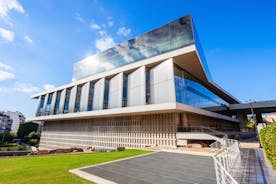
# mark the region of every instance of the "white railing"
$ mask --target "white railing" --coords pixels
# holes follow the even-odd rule
[[[238,161],[240,157],[240,153],[238,141],[236,140],[230,139],[226,139],[224,138],[222,142],[216,142],[211,145],[210,146],[214,152],[213,158],[214,160],[216,175],[217,184],[238,184],[238,183],[233,177],[231,174],[235,165]]]

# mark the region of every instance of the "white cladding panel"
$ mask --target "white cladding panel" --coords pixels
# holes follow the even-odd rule
[[[59,110],[59,114],[62,114],[63,112],[64,105],[65,103],[65,99],[66,89],[63,89],[61,92],[60,99]]]
[[[89,90],[90,86],[90,82],[85,83],[82,87],[81,93],[80,104],[80,109],[81,113],[83,111],[87,111],[88,102]]]
[[[101,79],[95,83],[94,87],[93,104],[93,110],[98,110],[103,109],[104,93],[104,89],[105,79],[103,78]]]
[[[156,66],[150,70],[150,99],[152,104],[162,103],[171,102],[175,102],[176,97],[175,96],[174,74],[173,65],[173,59],[169,59],[165,61]]]
[[[54,113],[54,109],[56,100],[57,92],[54,92],[52,98],[50,109],[50,115],[53,115]]]
[[[118,108],[122,107],[122,102],[123,84],[123,73],[119,73],[114,77],[111,80],[110,78],[109,87],[109,95],[108,108]]]
[[[76,94],[77,90],[77,86],[75,86],[71,88],[69,102],[69,112],[74,112],[75,106]]]
[[[128,76],[128,88],[127,92],[128,96],[127,106],[133,106],[144,105],[145,103],[145,66],[142,66],[130,74]]]
[[[39,110],[40,105],[41,101],[41,97],[43,96],[39,96],[38,100],[38,104],[35,112],[36,112],[35,116],[36,116]]]

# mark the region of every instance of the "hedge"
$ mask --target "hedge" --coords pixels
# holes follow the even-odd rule
[[[266,155],[269,160],[271,163],[274,170],[276,170],[276,124],[272,124],[268,125],[260,131],[260,136],[262,145],[265,150]]]

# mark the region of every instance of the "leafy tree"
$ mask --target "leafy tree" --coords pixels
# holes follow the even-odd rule
[[[38,126],[38,124],[32,123],[23,123],[25,124],[20,124],[17,134],[17,137],[23,140],[25,137],[29,135],[29,133],[34,132],[32,131],[37,132]]]

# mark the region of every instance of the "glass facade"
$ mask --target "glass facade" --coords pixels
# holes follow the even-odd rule
[[[104,93],[104,103],[103,101],[104,105],[103,103],[103,109],[108,109],[108,105],[109,93],[109,82],[110,80],[105,78]]]
[[[122,107],[127,107],[127,97],[128,83],[128,77],[125,73],[123,76],[123,90],[122,103]]]
[[[65,99],[63,111],[63,113],[68,113],[69,111],[69,102],[70,98],[71,88],[67,88],[66,90]]]
[[[93,102],[94,88],[94,83],[92,82],[90,82],[89,89],[88,101],[88,105],[87,109],[88,111],[92,111],[93,109]]]
[[[220,106],[228,106],[228,103],[219,97],[204,86],[200,81],[184,70],[177,65],[175,63],[174,68],[174,76],[175,84],[176,96],[176,100],[177,102],[193,106],[199,108],[204,108]]]
[[[192,27],[192,20],[190,15],[187,15],[172,22],[153,30],[127,41],[113,47],[105,51],[99,53],[93,56],[88,59],[83,60],[79,62],[75,63],[74,67],[73,76],[72,80],[74,81],[92,75],[121,66],[154,56],[177,49],[186,46],[190,45],[194,43]]]
[[[37,116],[39,116],[43,115],[43,110],[45,98],[45,95],[41,96],[39,107],[37,112]]]
[[[48,96],[48,100],[47,101],[45,115],[50,115],[50,110],[52,101],[53,93],[50,93]]]
[[[150,97],[151,99],[150,92],[151,94],[150,89],[150,69],[148,68],[146,68],[146,104],[150,104],[151,102]]]
[[[56,102],[55,103],[54,110],[54,114],[59,114],[59,108],[61,93],[61,91],[57,91]]]
[[[80,86],[77,86],[77,90],[76,95],[75,105],[74,112],[80,112],[80,103],[81,97],[82,85],[78,85]]]

